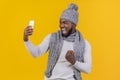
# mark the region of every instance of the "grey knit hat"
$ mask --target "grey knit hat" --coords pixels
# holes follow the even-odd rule
[[[78,10],[78,6],[76,4],[72,3],[68,6],[68,9],[64,10],[61,16],[60,17],[61,20],[63,18],[68,20],[72,22],[77,25],[78,21],[78,17],[79,15],[77,11]]]

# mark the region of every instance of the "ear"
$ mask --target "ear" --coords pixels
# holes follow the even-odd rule
[[[76,25],[76,24],[72,23],[72,25],[75,29]]]

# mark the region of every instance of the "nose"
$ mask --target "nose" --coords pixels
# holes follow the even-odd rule
[[[64,28],[65,26],[62,22],[60,25],[61,28]]]

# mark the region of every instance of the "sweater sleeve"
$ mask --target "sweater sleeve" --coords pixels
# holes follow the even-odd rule
[[[49,45],[51,34],[47,35],[44,39],[38,46],[34,46],[31,42],[30,40],[24,42],[27,49],[34,58],[36,58],[44,53],[48,50],[49,46]]]
[[[84,58],[84,62],[82,62],[76,61],[76,62],[73,66],[80,71],[81,71],[88,74],[89,73],[90,73],[92,66],[91,52],[91,47],[88,41],[86,39],[85,41],[85,47]]]

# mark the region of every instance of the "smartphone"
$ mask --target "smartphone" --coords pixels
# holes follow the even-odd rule
[[[30,20],[29,23],[29,27],[30,25],[33,29],[34,27],[34,20]]]

